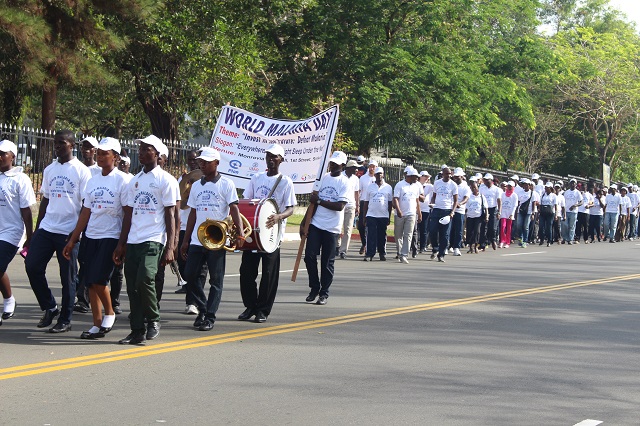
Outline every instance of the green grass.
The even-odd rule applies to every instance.
[[[287,227],[286,232],[292,233],[293,232],[298,232],[300,225],[305,215],[299,214],[294,214],[287,219]],[[395,215],[392,214],[391,219],[391,224],[387,228],[387,236],[393,236],[394,234],[393,230],[394,218]],[[354,227],[352,232],[355,234],[359,234],[358,229]]]

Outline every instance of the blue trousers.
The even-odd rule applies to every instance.
[[[67,235],[54,233],[39,228],[33,235],[25,262],[25,268],[32,289],[42,311],[55,308],[57,304],[54,296],[49,287],[46,275],[46,268],[54,253],[56,254],[62,287],[62,299],[59,322],[64,323],[70,323],[72,318],[75,295],[76,278],[78,271],[77,257],[78,253],[78,244],[76,244],[71,254],[71,258],[68,262],[61,253],[67,243]]]
[[[201,246],[191,244],[189,247],[185,269],[185,279],[187,282],[188,290],[191,294],[200,313],[205,313],[206,318],[215,321],[217,312],[221,299],[225,269],[226,259],[226,250],[208,250]],[[210,288],[208,297],[205,296],[204,286],[204,282],[198,279],[204,263],[208,265]]]
[[[432,250],[434,254],[437,250],[439,257],[445,257],[448,246],[450,230],[451,228],[451,220],[447,225],[443,225],[438,222],[443,217],[451,214],[451,209],[433,209],[431,212],[429,230],[431,240]]]

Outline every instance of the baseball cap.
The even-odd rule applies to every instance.
[[[441,217],[438,222],[443,225],[446,225],[450,223],[451,217],[448,215]]]
[[[360,155],[358,156],[356,161],[359,163],[360,163],[364,162],[365,158],[364,156]]]
[[[420,176],[426,176],[431,177],[431,176],[428,171],[421,171],[420,174]]]
[[[526,184],[530,184],[532,183],[528,178],[524,178],[520,180],[520,183]]]
[[[560,187],[562,186],[560,182],[556,182],[554,185],[554,187]]]
[[[215,148],[209,147],[204,147],[200,149],[200,155],[195,158],[210,162],[216,160],[220,160],[220,153]]]
[[[489,180],[493,180],[493,178],[492,174],[488,173],[487,172],[484,176],[484,179]]]
[[[548,181],[545,185],[545,187],[553,188],[554,184],[553,186],[553,183],[549,181],[549,183]]]
[[[563,186],[563,182],[564,181],[560,180],[556,182],[558,183],[557,184],[561,186]]]
[[[274,143],[275,144],[270,145],[265,151],[270,153],[274,155],[278,155],[284,158],[285,154],[284,150],[282,146]]]
[[[131,164],[131,161],[129,157],[123,156],[119,158],[121,159],[120,160],[126,164]]]
[[[531,179],[539,179],[540,177],[537,173],[533,173],[531,177]]]
[[[408,173],[413,167],[410,165],[409,165],[405,167],[404,172],[404,173]]]
[[[166,147],[159,138],[154,135],[150,135],[146,137],[141,139],[137,139],[133,142],[140,143],[144,143],[153,146],[159,154],[160,154],[164,153],[161,151],[163,146],[166,148]]]
[[[454,170],[453,176],[465,176],[465,173],[462,168],[458,167],[457,166]]]
[[[347,156],[341,151],[334,151],[330,158],[330,162],[332,162],[338,164],[346,164],[347,160]]]
[[[445,164],[444,163],[441,167],[442,170],[446,168],[447,168],[449,167]]]
[[[475,176],[477,180],[482,180],[483,177],[481,173],[479,172],[478,172],[473,176]]]
[[[358,165],[357,161],[353,160],[349,160],[346,165],[346,167],[358,167]]]
[[[86,141],[87,142],[88,142],[95,148],[97,148],[99,144],[98,140],[94,137],[90,136],[88,136],[86,137],[80,141],[80,145],[81,144]]]
[[[108,137],[104,137],[99,143],[97,147],[99,149],[103,151],[113,150],[119,154],[121,150],[121,146],[118,140],[114,138]]]
[[[569,182],[569,183],[574,182],[572,183],[577,183],[577,180],[575,178],[571,178]]]
[[[375,172],[374,170],[374,174],[383,173],[384,173],[384,169],[381,167],[376,167]]]
[[[617,190],[618,188],[619,187],[615,184],[611,184],[609,188],[609,189],[613,189]]]
[[[519,180],[520,180],[519,176],[516,174],[514,174],[510,179],[514,181]]]
[[[515,187],[515,182],[512,180],[510,180],[507,182],[507,186]]]
[[[628,188],[624,186],[623,185],[620,189],[620,191],[624,190],[624,191],[628,192]]]
[[[477,182],[477,179],[475,175],[473,176],[472,176],[468,179],[470,183],[471,182]]]
[[[378,164],[376,160],[370,160],[369,162],[369,166],[374,165],[376,168],[378,165]]]
[[[410,166],[406,172],[407,176],[419,176],[419,175],[418,171],[414,168]]]
[[[5,152],[11,152],[15,155],[17,155],[17,148],[16,144],[10,141],[5,139],[0,142],[0,151]]]
[[[167,145],[161,144],[158,151],[160,156],[164,155],[165,156],[168,158],[169,152]]]

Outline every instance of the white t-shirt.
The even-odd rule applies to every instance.
[[[505,191],[501,196],[501,206],[500,219],[504,218],[509,219],[510,217],[515,215],[515,212],[518,205],[518,195],[513,190],[511,196],[507,196]]]
[[[553,192],[547,194],[545,190],[545,192],[541,197],[540,205],[550,205],[554,207],[554,212],[555,210],[555,206],[559,205],[558,204],[558,199],[557,195]]]
[[[476,218],[480,217],[482,213],[483,204],[486,209],[487,205],[486,199],[480,192],[478,195],[474,195],[471,193],[468,200],[467,205],[466,213],[468,218]]]
[[[631,206],[631,201],[629,197],[627,196],[621,196],[621,214],[624,215],[630,214]]]
[[[36,200],[31,181],[27,174],[22,173],[22,167],[15,167],[10,170],[0,174],[0,210],[2,213],[2,220],[0,220],[0,240],[15,246],[19,244],[24,232],[24,222],[23,222],[20,209],[27,208],[36,203]]]
[[[88,182],[83,195],[85,207],[91,210],[91,215],[85,233],[86,236],[92,239],[102,239],[106,238],[119,239],[122,226],[122,222],[124,214],[122,206],[127,205],[127,196],[128,198],[126,175],[116,168],[108,175],[104,177],[101,173],[92,177]]]
[[[500,197],[502,190],[497,186],[492,184],[491,188],[484,185],[480,186],[480,192],[484,195],[487,202],[487,207],[492,208],[497,207],[497,201]]]
[[[177,181],[164,171],[159,165],[146,174],[143,169],[132,179],[127,187],[128,194],[127,205],[132,207],[132,221],[128,239],[128,244],[137,244],[147,242],[158,242],[164,245],[166,241],[165,208],[175,206],[180,197]]]
[[[601,216],[603,215],[603,210],[600,206],[597,195],[595,196],[594,197],[594,205],[589,209],[589,213],[590,215]],[[603,195],[599,200],[604,204],[606,205],[606,199]]]
[[[403,216],[415,216],[417,213],[417,208],[419,196],[423,194],[423,189],[421,184],[417,182],[412,184],[408,183],[406,180],[402,180],[395,185],[393,194],[394,198],[398,198],[398,206]],[[395,213],[397,216],[397,211]]]
[[[540,203],[540,195],[535,191],[528,191],[532,193],[532,198],[528,208],[528,214],[532,214],[537,211],[538,207],[536,206],[534,210],[534,203]]]
[[[458,194],[459,190],[458,185],[454,181],[450,179],[446,182],[441,179],[435,181],[434,186],[435,201],[434,205],[434,209],[443,209],[448,210],[453,208],[454,196]]]
[[[321,200],[333,202],[348,202],[348,193],[351,189],[347,177],[341,174],[336,177],[327,172],[321,179],[320,186],[318,193]],[[318,204],[316,212],[313,217],[311,224],[320,229],[337,234],[341,233],[344,216],[343,210],[339,211],[330,210]]]
[[[556,217],[561,218],[562,216],[562,208],[565,207],[565,215],[566,213],[566,201],[563,195],[564,194],[556,194],[556,199],[557,207]]]
[[[348,194],[349,200],[344,208],[351,208],[351,209],[355,208],[355,193],[360,191],[360,179],[354,173],[351,177],[347,177],[345,173],[351,187]]]
[[[608,193],[605,199],[605,201],[606,206],[605,207],[605,212],[610,213],[619,213],[620,211],[619,207],[620,207],[622,201],[621,198],[620,194],[616,193],[615,195],[609,194]]]
[[[92,164],[94,165],[88,166],[88,168],[92,177],[98,175],[102,173],[102,168],[96,163]]]
[[[567,212],[577,213],[578,211],[577,207],[571,209],[571,205],[572,206],[582,201],[582,195],[579,190],[575,189],[573,190],[569,189],[564,192],[563,195],[565,199]]]
[[[473,193],[472,192],[467,183],[463,181],[459,186],[458,184],[458,203],[464,202],[464,198],[469,196]],[[455,211],[456,213],[465,214],[465,213],[467,206],[467,202],[463,205],[458,207]]]
[[[637,215],[637,209],[639,201],[638,194],[633,192],[631,192],[626,196],[628,196],[631,202],[631,210],[632,208],[631,214],[636,215]]]
[[[544,185],[541,182],[541,180],[538,180],[539,183],[535,185],[534,190],[536,192],[541,196],[545,193]]]
[[[429,205],[430,204],[434,188],[432,184],[427,182],[423,187],[423,190],[425,198],[423,202],[420,202],[420,206],[421,212],[429,213],[431,209]]]
[[[195,209],[196,215],[195,223],[191,238],[190,244],[198,246],[202,246],[197,235],[197,229],[206,219],[220,220],[224,220],[229,214],[231,204],[239,202],[235,185],[229,178],[219,175],[219,179],[215,182],[211,181],[206,181],[203,186],[201,179],[193,183],[187,204],[190,208]]]
[[[359,188],[360,196],[366,190],[367,190],[370,184],[375,182],[375,175],[372,176],[367,172],[359,178]]]
[[[588,210],[586,206],[590,204],[593,200],[593,196],[588,192],[586,191],[581,193],[582,197],[582,203],[578,208],[578,213],[587,213],[587,209]]]
[[[393,190],[391,186],[384,181],[379,187],[376,182],[370,184],[367,190],[362,195],[362,201],[368,201],[368,207],[366,215],[368,217],[385,218],[389,218],[389,203],[393,201]]]
[[[40,224],[40,228],[52,233],[69,235],[75,228],[82,205],[82,195],[91,176],[89,169],[75,157],[71,160],[62,164],[57,160],[45,168],[41,189],[43,196],[49,199],[45,215]]]
[[[268,176],[266,171],[253,176],[247,186],[244,190],[243,195],[243,199],[265,199],[271,190],[279,175]],[[272,196],[278,207],[278,212],[281,213],[288,207],[296,206],[297,204],[292,180],[287,176],[283,175],[282,179],[276,188]],[[280,240],[281,242],[285,231],[287,221],[285,218],[282,222]],[[358,182],[357,177],[355,182]]]
[[[185,231],[188,219],[191,209],[187,207],[186,209],[180,209],[179,213],[180,219],[180,231]],[[183,176],[181,176],[177,179],[178,185],[179,185],[183,178]]]

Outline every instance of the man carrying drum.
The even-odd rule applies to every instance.
[[[240,268],[240,288],[245,311],[238,316],[238,320],[248,320],[255,315],[255,323],[264,323],[270,314],[276,295],[279,280],[280,252],[279,243],[282,239],[286,225],[286,219],[293,214],[293,207],[297,204],[292,180],[287,176],[280,175],[279,166],[284,160],[284,150],[279,144],[274,144],[266,149],[266,157],[267,171],[253,176],[243,194],[243,199],[259,199],[263,200],[271,196],[275,201],[280,212],[269,216],[266,222],[267,229],[271,228],[281,221],[281,230],[278,236],[278,248],[271,253],[255,251],[243,251],[242,262]],[[262,259],[262,276],[258,290],[256,280],[258,273],[258,266]]]

